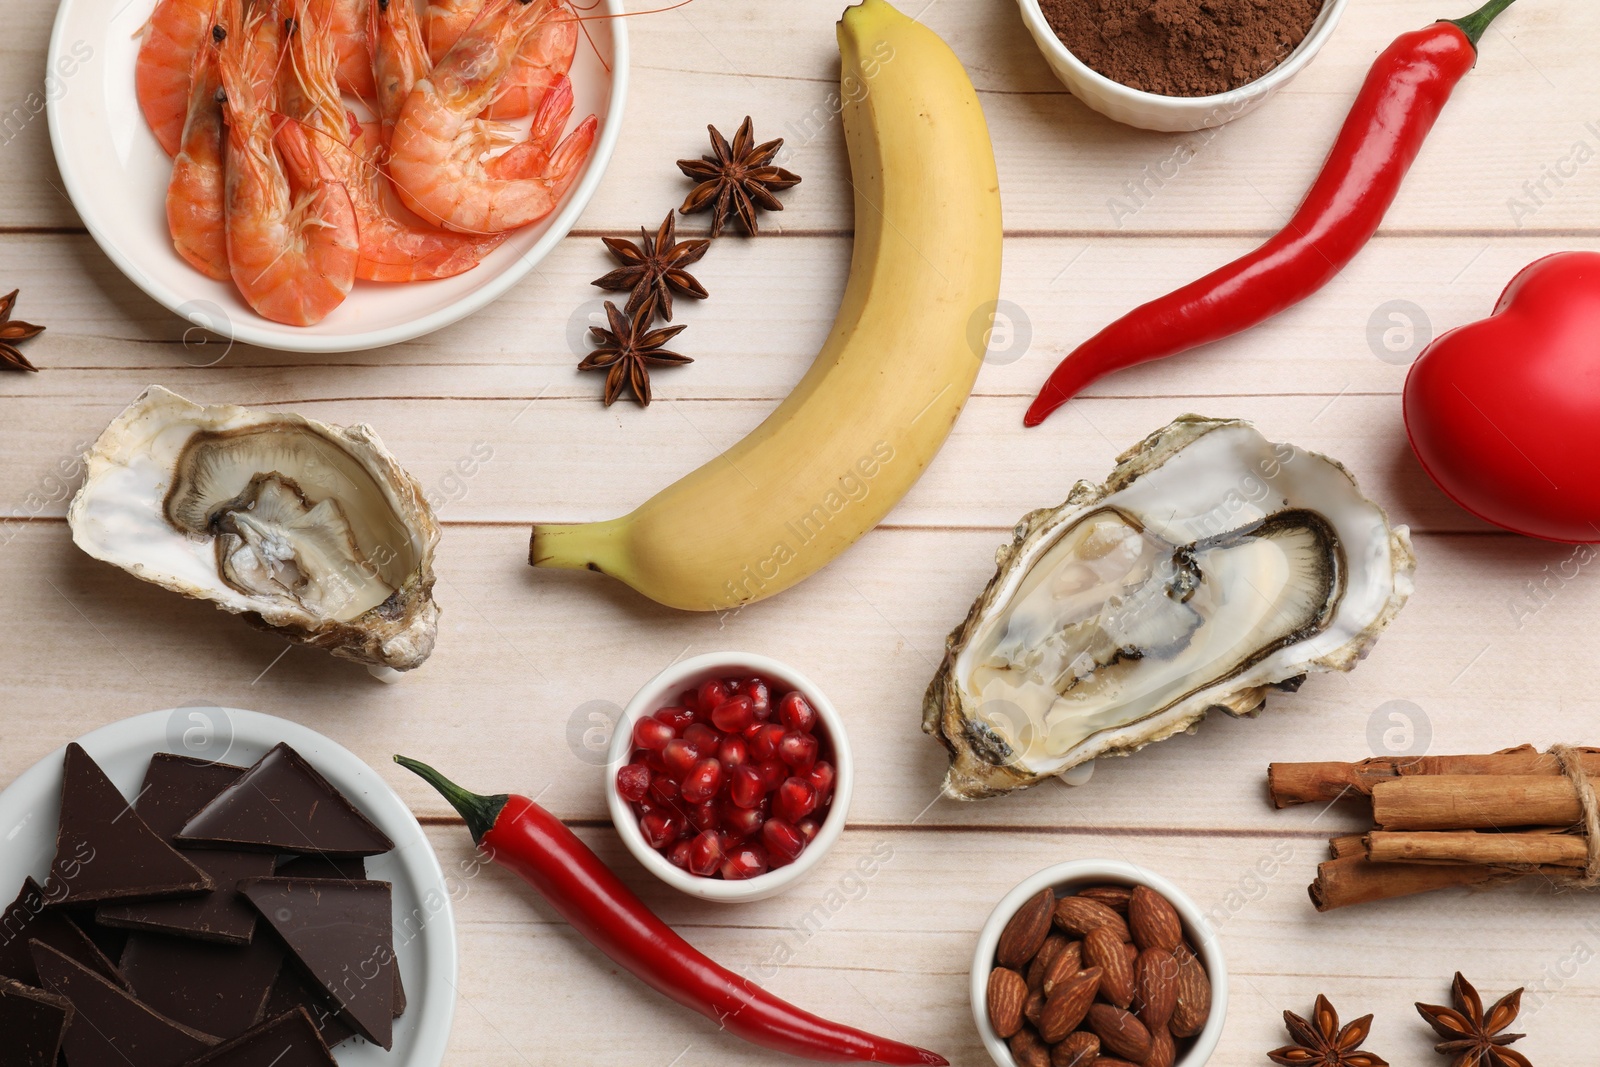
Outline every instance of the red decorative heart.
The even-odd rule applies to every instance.
[[[1489,318],[1451,330],[1434,341],[1413,364],[1404,389],[1404,417],[1411,444],[1424,469],[1446,494],[1474,515],[1518,533],[1561,542],[1600,542],[1600,252],[1567,252],[1544,257],[1525,268],[1509,283]]]

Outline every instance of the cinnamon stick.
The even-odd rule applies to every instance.
[[[1523,826],[1571,826],[1583,819],[1581,804],[1571,782],[1563,776],[1515,775],[1433,775],[1401,778],[1375,784],[1372,790],[1373,816],[1379,828],[1389,830],[1455,830],[1490,829]]]
[[[1407,896],[1450,887],[1477,885],[1504,876],[1503,872],[1480,866],[1429,864],[1379,864],[1356,854],[1326,861],[1319,865],[1316,879],[1307,889],[1317,911],[1324,912],[1353,905]]]
[[[1336,859],[1352,856],[1366,856],[1365,834],[1346,834],[1330,838],[1329,842],[1331,858]]]
[[[1268,777],[1270,797],[1277,808],[1316,802],[1327,803],[1343,797],[1354,798],[1370,796],[1376,784],[1414,776],[1449,775],[1561,775],[1559,760],[1526,744],[1491,754],[1402,757],[1378,757],[1352,763],[1334,762],[1270,763]],[[1577,748],[1588,774],[1600,776],[1600,748]]]
[[[1365,839],[1368,858],[1377,864],[1409,863],[1461,864],[1520,867],[1543,865],[1582,869],[1588,863],[1588,849],[1584,837],[1553,833],[1402,832],[1380,831],[1371,832]]]

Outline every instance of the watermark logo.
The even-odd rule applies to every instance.
[[[1030,318],[1023,309],[1012,301],[1002,299],[981,304],[969,318],[966,333],[968,345],[975,356],[986,363],[996,365],[1009,365],[1021,359],[1031,347],[1033,333]]]
[[[612,701],[592,700],[577,706],[569,717],[566,732],[568,746],[573,755],[581,761],[592,766],[604,766],[607,762],[613,734],[622,717],[623,709]]]
[[[594,336],[590,330],[597,328],[608,328],[608,321],[605,309],[606,299],[596,297],[581,303],[571,314],[566,324],[565,335],[569,350],[575,357],[584,358],[592,352]]]
[[[1420,706],[1408,700],[1397,699],[1384,702],[1370,714],[1367,726],[1367,738],[1369,749],[1376,757],[1411,757],[1424,755],[1429,749],[1432,737],[1431,720]]]
[[[232,319],[222,307],[208,300],[197,299],[183,303],[175,310],[178,315],[191,324],[182,335],[182,358],[193,367],[207,367],[216,365],[229,355],[234,344]]]
[[[1367,337],[1370,350],[1383,362],[1399,366],[1409,365],[1432,339],[1431,320],[1420,306],[1409,300],[1395,299],[1379,305],[1372,311],[1367,324]]]
[[[230,752],[234,738],[233,722],[227,709],[211,704],[190,704],[175,709],[169,714],[165,730],[165,738],[168,750],[197,760],[211,763],[222,763]]]

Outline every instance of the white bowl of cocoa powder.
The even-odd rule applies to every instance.
[[[1254,109],[1295,76],[1311,60],[1331,34],[1348,0],[1017,0],[1025,23],[1058,79],[1087,106],[1119,122],[1141,128],[1167,132],[1185,132],[1221,125]]]

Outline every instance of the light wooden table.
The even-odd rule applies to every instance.
[[[1429,730],[1435,753],[1600,740],[1600,581],[1571,549],[1494,532],[1453,507],[1426,481],[1405,445],[1398,403],[1405,361],[1369,341],[1388,301],[1411,301],[1436,333],[1487,313],[1504,281],[1536,255],[1600,245],[1600,108],[1593,91],[1600,8],[1577,0],[1521,0],[1486,36],[1481,60],[1445,112],[1378,239],[1324,292],[1265,326],[1196,355],[1114,376],[1033,432],[1020,426],[1027,399],[1064,351],[1117,314],[1245,250],[1280,223],[1306,187],[1373,56],[1399,32],[1466,11],[1471,0],[1359,0],[1316,62],[1265,108],[1213,134],[1168,137],[1121,128],[1079,106],[1053,78],[1005,0],[909,0],[967,62],[995,136],[1008,230],[1003,296],[1018,306],[1032,343],[992,363],[938,462],[882,527],[805,585],[727,619],[669,612],[591,574],[535,572],[524,563],[529,523],[613,517],[739,438],[797,381],[826,333],[845,280],[853,224],[838,123],[807,124],[835,88],[837,0],[698,0],[686,9],[634,19],[634,92],[614,164],[578,229],[524,284],[469,322],[392,350],[316,359],[235,347],[219,365],[181,344],[182,325],[132,287],[99,252],[60,191],[43,116],[0,132],[0,290],[23,287],[19,316],[50,327],[27,351],[44,373],[0,376],[0,514],[22,518],[0,528],[0,784],[69,738],[130,714],[193,702],[248,707],[305,721],[366,757],[416,807],[446,867],[469,860],[470,840],[434,794],[386,760],[395,750],[427,758],[471,787],[539,794],[698,946],[809,1009],[941,1050],[963,1067],[987,1062],[969,1017],[966,976],[976,929],[1005,890],[1042,866],[1072,857],[1117,856],[1166,872],[1214,915],[1232,968],[1233,998],[1217,1065],[1254,1065],[1285,1039],[1278,1016],[1326,992],[1347,1017],[1376,1011],[1370,1046],[1397,1065],[1437,1063],[1411,1001],[1443,999],[1457,967],[1491,996],[1526,983],[1523,1050],[1541,1067],[1589,1062],[1600,1035],[1600,898],[1526,889],[1449,894],[1316,916],[1303,892],[1330,832],[1355,823],[1347,812],[1271,811],[1262,785],[1269,760],[1365,757],[1397,708]],[[1413,533],[1420,562],[1413,601],[1354,675],[1315,677],[1253,721],[1224,720],[1099,769],[1092,782],[973,805],[934,800],[945,757],[919,730],[919,702],[947,633],[991,574],[993,553],[1022,512],[1061,500],[1075,478],[1103,478],[1116,453],[1183,411],[1254,419],[1269,436],[1333,454]],[[427,666],[392,687],[87,559],[70,544],[59,467],[151,382],[201,400],[279,406],[338,423],[369,422],[424,484],[445,494],[439,649]],[[795,662],[828,689],[848,720],[861,771],[849,832],[817,872],[782,898],[740,907],[697,904],[654,882],[617,845],[602,803],[601,768],[567,740],[676,656],[745,647]],[[463,965],[450,1064],[734,1064],[766,1059],[618,974],[515,879],[491,869],[470,882],[457,906]],[[586,284],[609,267],[597,237],[655,224],[686,188],[671,161],[700,153],[707,121],[729,130],[749,112],[762,136],[788,135],[803,181],[761,241],[722,240],[698,272],[714,299],[683,310],[693,367],[657,375],[655,406],[601,408],[568,340],[598,293]],[[51,5],[9,3],[0,44],[0,121],[40,90]],[[1188,160],[1118,221],[1109,202],[1177,157]],[[882,845],[893,855],[869,881],[849,880],[855,860]],[[463,483],[449,472],[475,449],[493,454]]]

